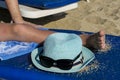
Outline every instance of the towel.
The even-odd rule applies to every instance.
[[[6,41],[4,42],[0,42],[0,60],[5,60],[19,56],[29,53],[33,50],[38,46],[38,44],[34,42],[29,43],[27,42],[13,41]],[[49,30],[46,28],[40,28],[40,30]]]
[[[4,60],[18,56],[28,53],[30,53],[38,44],[33,42],[31,43],[24,42],[14,41],[7,41],[5,42],[0,42],[0,59],[3,60]]]

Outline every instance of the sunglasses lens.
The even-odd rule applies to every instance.
[[[63,70],[67,70],[71,69],[73,65],[73,61],[71,60],[58,60],[57,63],[57,67],[58,67]]]
[[[53,59],[43,56],[39,56],[40,60],[40,64],[45,67],[49,68],[53,66],[56,67],[57,67],[63,70],[68,70],[72,68],[73,64],[73,60],[65,59],[58,60],[54,61]],[[57,64],[54,64],[55,63]]]
[[[55,62],[51,59],[43,56],[40,56],[40,61],[42,66],[43,65],[45,67],[49,68],[53,66],[53,62]]]

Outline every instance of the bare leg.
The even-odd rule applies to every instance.
[[[40,43],[44,41],[47,37],[48,36],[53,33],[56,33],[48,30],[43,31],[45,30],[39,30],[29,25],[25,24],[0,24],[0,41],[15,40],[29,42],[35,42]],[[83,45],[87,46],[88,47],[92,47],[97,49],[101,49],[105,48],[105,40],[104,36],[105,36],[103,31],[101,31],[97,33],[92,35],[80,35],[80,36],[82,39]]]
[[[85,35],[80,35],[81,39],[82,37],[83,45],[84,45],[89,48],[100,49],[105,49],[106,44],[105,43],[105,35],[104,31],[99,31],[99,32],[92,35],[87,35],[83,34]]]
[[[29,42],[35,42],[40,43],[45,40],[47,36],[53,33],[52,31],[48,31],[47,29],[46,31],[35,29],[37,28],[30,26],[32,25],[22,24],[8,24],[4,23],[6,24],[3,23],[1,24],[0,25],[0,41],[15,40]]]

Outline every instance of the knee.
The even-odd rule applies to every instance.
[[[19,24],[15,25],[13,30],[15,34],[16,33],[17,34],[22,33],[27,30],[27,26],[23,24]]]

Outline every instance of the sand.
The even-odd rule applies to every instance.
[[[63,18],[59,20],[51,22],[45,25],[45,27],[54,28],[70,29],[84,31],[92,32],[96,32],[100,30],[105,30],[105,31],[107,34],[118,35],[119,37],[120,33],[120,0],[89,0],[92,2],[88,3],[84,1],[80,1],[78,5],[79,5],[78,8],[70,11],[67,11],[67,15]]]
[[[26,19],[26,18],[24,19],[34,23],[43,25],[43,26],[48,28],[63,29],[76,30],[83,31],[94,32],[98,32],[100,30],[104,30],[106,33],[107,34],[115,35],[120,36],[120,0],[90,0],[90,2],[89,3],[85,1],[84,2],[83,0],[78,2],[78,8],[77,8],[73,10],[67,11],[64,13],[59,14],[52,16],[36,19]],[[10,16],[7,10],[0,9],[0,22],[1,20],[4,21],[9,22],[10,18]]]
[[[104,30],[107,34],[117,35],[120,36],[120,0],[89,0],[92,2],[88,3],[84,1],[80,1],[78,5],[79,5],[78,8],[70,11],[67,11],[67,14],[64,19],[63,17],[62,19],[51,22],[45,25],[45,27],[54,28],[70,29],[84,31],[92,32],[96,32],[100,30]]]

